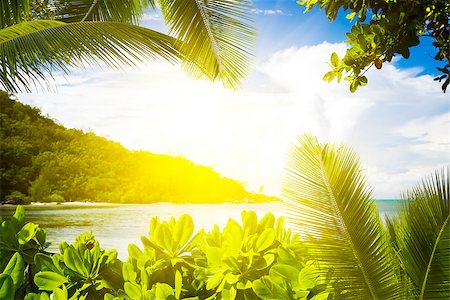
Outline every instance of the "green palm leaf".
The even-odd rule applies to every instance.
[[[382,224],[375,203],[371,199],[371,192],[365,185],[366,181],[357,156],[353,151],[346,147],[337,147],[329,144],[321,145],[314,137],[304,136],[290,153],[287,166],[287,173],[284,191],[291,222],[296,230],[307,237],[306,244],[314,257],[326,268],[332,268],[334,277],[350,299],[397,299],[399,294],[398,284],[395,275],[395,266]]]
[[[237,88],[240,79],[246,75],[249,69],[249,55],[255,39],[255,29],[249,25],[251,21],[247,12],[251,9],[251,2],[247,0],[238,1],[224,0],[212,0],[208,1],[196,0],[158,0],[163,16],[170,28],[170,33],[175,35],[181,42],[180,49],[189,59],[185,65],[186,71],[195,76],[200,76],[204,74],[212,80],[220,78],[226,87]]]
[[[150,7],[155,8],[155,3],[151,0],[79,0],[53,0],[50,5],[50,9],[55,12],[55,19],[69,23],[73,22],[88,21],[105,21],[124,22],[137,23],[144,12],[144,10]]]
[[[145,28],[125,23],[103,22],[89,22],[67,23],[56,21],[43,20],[37,21],[23,22],[0,30],[0,48],[1,58],[0,83],[10,91],[15,92],[23,90],[30,91],[31,83],[47,82],[48,75],[55,69],[60,69],[67,72],[70,66],[83,66],[87,64],[97,64],[103,62],[114,68],[119,68],[124,65],[132,65],[143,59],[161,57],[172,62],[184,57],[174,45],[175,39],[167,35]]]
[[[25,16],[29,13],[30,9],[30,5],[29,0],[2,0],[0,3],[0,29],[21,22]]]
[[[396,219],[390,222],[394,229],[391,233],[396,243],[400,260],[405,271],[412,283],[412,293],[419,299],[450,299],[450,218],[449,197],[450,193],[449,172],[448,167],[429,177],[420,185],[407,192],[404,197],[406,203]]]

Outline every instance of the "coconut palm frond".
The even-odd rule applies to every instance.
[[[180,40],[180,49],[189,59],[184,66],[190,75],[197,76],[205,75],[211,79],[221,79],[225,87],[237,88],[241,79],[246,75],[249,69],[249,56],[255,40],[255,29],[251,26],[252,20],[248,12],[251,8],[251,1],[245,0],[238,1],[220,0],[201,1],[197,0],[158,0],[164,19],[170,28],[170,32]]]
[[[450,218],[449,199],[450,191],[449,176],[450,172],[448,167],[437,172],[409,191],[404,195],[405,205],[394,220],[395,228],[394,233],[400,259],[403,267],[413,284],[413,291],[418,299],[450,299]]]
[[[16,24],[22,21],[26,15],[28,15],[30,8],[30,0],[2,0],[0,3],[0,29]]]
[[[80,66],[102,62],[111,67],[118,68],[128,65],[132,65],[143,59],[163,58],[173,63],[183,57],[174,45],[175,39],[167,35],[145,28],[125,23],[103,22],[89,22],[67,23],[56,21],[43,20],[37,21],[23,22],[0,30],[0,58],[1,62],[0,77],[0,84],[9,91],[16,92],[24,90],[29,91],[32,83],[48,83],[48,77],[56,68],[67,72],[69,67]]]
[[[137,23],[144,13],[145,9],[156,6],[153,0],[123,0],[119,1],[115,0],[54,0],[48,5],[55,13],[55,19],[69,23],[73,22],[90,21],[107,21],[120,22]]]
[[[371,191],[366,185],[366,180],[357,155],[350,149],[346,147],[338,147],[328,144],[322,145],[314,138],[310,136],[300,138],[288,157],[286,178],[284,186],[284,193],[288,207],[288,215],[294,229],[301,233],[306,239],[307,246],[312,255],[320,262],[323,267],[333,269],[333,276],[346,292],[345,296],[351,299],[398,299],[399,293],[398,283],[395,275],[396,267],[393,263],[393,256],[389,246],[384,228],[375,204],[371,199]]]

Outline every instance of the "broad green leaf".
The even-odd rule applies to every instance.
[[[117,298],[113,295],[108,293],[104,295],[104,300],[114,300]]]
[[[58,269],[53,263],[52,257],[42,253],[37,253],[34,257],[34,262],[38,270],[45,271],[52,271],[58,273]]]
[[[123,262],[122,269],[123,279],[126,281],[134,282],[136,280],[137,276],[137,274],[134,269],[133,265],[127,262],[125,262],[124,264]]]
[[[270,276],[277,276],[282,277],[282,278],[291,282],[296,283],[299,277],[299,270],[289,265],[281,264],[275,264],[270,270]]]
[[[330,71],[328,72],[324,75],[322,79],[325,81],[331,82],[334,78],[336,74],[336,72],[334,71]]]
[[[67,289],[63,284],[62,288],[57,288],[53,290],[52,300],[67,300],[68,298],[68,293]]]
[[[0,274],[0,299],[5,300],[14,300],[15,291],[14,284],[14,283],[11,277],[7,274]]]
[[[24,282],[25,280],[25,265],[22,257],[17,251],[11,258],[2,274],[9,274],[12,279],[14,283],[14,287],[16,291]]]
[[[219,272],[216,272],[212,277],[207,280],[206,288],[209,290],[211,290],[217,287],[222,281],[224,276],[223,273]]]
[[[359,81],[355,79],[356,80],[353,80],[350,84],[350,90],[352,93],[356,92],[357,89],[359,85]]]
[[[290,298],[286,290],[277,284],[273,282],[267,277],[262,278],[254,281],[252,285],[253,290],[257,296],[264,300],[291,300],[291,296]]]
[[[275,231],[273,228],[266,228],[261,234],[258,238],[255,245],[258,252],[261,252],[265,250],[271,246],[274,243],[275,239],[276,232]]]
[[[43,246],[45,245],[46,239],[46,230],[42,228],[38,228],[36,232],[36,238],[40,245]]]
[[[338,57],[337,53],[333,52],[331,56],[331,62],[332,66],[336,68],[338,65],[340,61],[339,57]]]
[[[307,290],[311,289],[317,284],[317,280],[319,276],[315,270],[309,266],[305,266],[300,272],[298,275],[298,282],[301,288]]]
[[[138,284],[129,282],[125,282],[124,285],[124,289],[126,294],[132,299],[141,299],[142,294],[141,291],[141,290]]]
[[[33,293],[29,293],[25,296],[24,300],[41,300],[41,296],[38,294]]]
[[[172,237],[174,240],[178,245],[178,247],[181,247],[187,243],[192,235],[194,231],[194,224],[192,219],[189,215],[185,214],[183,214],[178,220],[175,225],[174,231]]]
[[[48,293],[44,292],[43,291],[40,295],[40,299],[38,300],[49,300],[51,299]]]
[[[18,222],[20,226],[24,223],[25,217],[25,210],[22,205],[18,205],[14,214],[13,217]]]
[[[226,280],[228,284],[234,285],[235,284],[241,279],[241,275],[239,274],[228,273],[226,276]]]
[[[209,267],[214,267],[212,268],[219,267],[223,264],[222,259],[222,255],[224,250],[218,247],[208,247],[206,250],[206,255],[208,262]]]
[[[48,271],[42,271],[37,273],[34,277],[34,283],[42,290],[52,291],[53,290],[60,287],[63,284],[68,282],[68,279],[64,276],[54,272]]]
[[[221,293],[222,299],[225,300],[234,300],[236,299],[237,291],[233,286],[229,286],[231,287],[225,288],[223,289]]]
[[[174,296],[174,292],[171,286],[167,284],[163,283],[157,283],[156,286],[156,300],[163,300],[167,299],[171,296]]]
[[[236,273],[240,273],[241,271],[241,269],[238,262],[236,258],[232,256],[226,257],[228,258],[223,259],[223,261],[232,271]]]
[[[346,19],[353,20],[353,19],[356,15],[356,12],[351,12],[353,13],[350,13],[346,15]]]
[[[64,258],[64,264],[69,268],[74,271],[83,276],[88,276],[88,271],[81,257],[78,252],[73,246],[70,246],[65,249],[63,256]]]
[[[182,281],[183,279],[181,273],[177,270],[175,273],[175,296],[178,300],[180,298],[181,290],[182,290],[182,286],[183,282]]]
[[[245,230],[246,230],[251,234],[255,233],[257,228],[257,216],[255,212],[253,211],[242,211],[241,215],[242,217],[242,221],[244,229]]]
[[[223,234],[224,241],[223,242],[223,246],[226,247],[229,252],[229,253],[226,254],[228,255],[236,257],[240,254],[243,238],[243,231],[240,225],[235,221],[231,219],[230,218],[223,232]]]
[[[142,251],[134,244],[129,244],[128,247],[128,253],[130,258],[138,259],[141,255],[143,255]]]
[[[259,222],[257,227],[257,231],[260,233],[261,233],[267,228],[273,228],[275,223],[275,218],[273,214],[271,213],[267,213],[267,214],[263,216],[263,217]]]
[[[311,300],[327,300],[329,295],[329,293],[327,292],[322,292],[312,297]]]
[[[18,234],[18,238],[19,244],[24,244],[31,240],[34,236],[38,227],[38,225],[31,223],[26,223],[21,229]]]

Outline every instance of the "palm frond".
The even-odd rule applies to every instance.
[[[125,65],[132,65],[143,59],[161,58],[174,62],[183,57],[174,45],[175,39],[167,35],[145,28],[125,23],[103,22],[81,22],[68,24],[64,22],[45,20],[20,23],[0,30],[0,58],[1,62],[0,77],[0,84],[6,89],[12,92],[16,92],[24,90],[30,91],[32,83],[48,83],[48,77],[56,68],[68,72],[69,67],[80,66],[102,62],[113,68],[120,68]]]
[[[417,299],[450,299],[450,218],[449,199],[450,191],[449,176],[450,172],[448,167],[437,172],[409,191],[403,196],[405,204],[398,216],[392,222],[395,227],[392,234],[395,238],[401,263],[412,283],[413,292]]]
[[[107,21],[120,22],[137,23],[144,13],[145,9],[156,6],[153,0],[123,0],[119,1],[115,0],[53,0],[49,6],[55,13],[55,19],[69,23],[85,21]]]
[[[170,33],[176,36],[181,41],[179,49],[190,59],[184,64],[185,68],[191,75],[199,77],[204,75],[213,80],[219,78],[226,87],[236,88],[241,80],[248,73],[250,52],[255,40],[255,30],[251,25],[252,20],[250,17],[251,1],[247,0],[236,1],[232,0],[212,0],[208,1],[198,0],[158,0],[164,18],[170,29]]]
[[[397,299],[399,294],[398,283],[395,274],[395,266],[385,232],[375,204],[371,197],[371,191],[366,186],[366,179],[357,156],[351,149],[327,144],[321,146],[315,138],[308,136],[304,136],[298,140],[298,144],[293,148],[288,157],[286,178],[284,186],[284,193],[288,209],[288,215],[294,229],[307,237],[305,242],[312,255],[319,261],[322,266],[333,269],[333,276],[346,292],[345,296],[351,299]]]
[[[30,0],[2,0],[0,3],[0,29],[16,24],[22,21],[25,16],[29,13],[30,7]]]

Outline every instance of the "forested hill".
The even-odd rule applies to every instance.
[[[0,202],[59,201],[81,201],[135,203],[172,202],[181,203],[213,203],[239,200],[260,201],[269,200],[265,196],[252,194],[246,191],[240,183],[233,179],[225,178],[208,167],[196,165],[185,158],[154,154],[142,151],[129,151],[120,144],[81,130],[67,129],[41,114],[40,110],[10,99],[7,93],[0,91],[0,166],[1,175]]]

